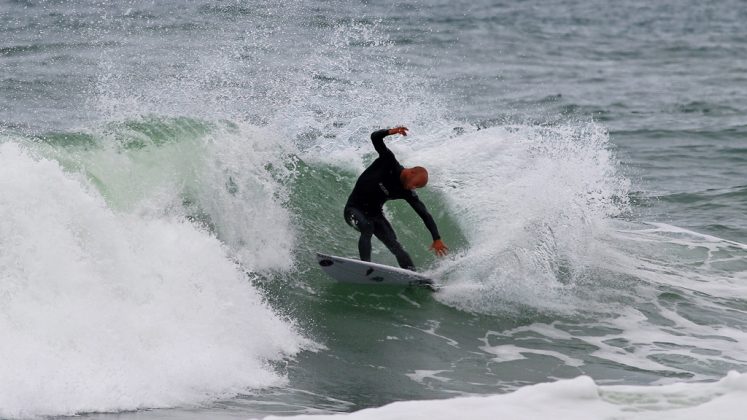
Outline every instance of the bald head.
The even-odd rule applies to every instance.
[[[428,181],[428,173],[426,169],[417,165],[416,167],[408,168],[403,169],[400,175],[400,179],[404,188],[408,190],[411,190],[424,187]]]

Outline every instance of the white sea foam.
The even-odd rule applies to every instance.
[[[350,414],[320,415],[306,415],[290,417],[265,416],[264,420],[297,419],[333,419],[346,418],[360,420],[426,419],[433,420],[463,418],[478,420],[508,419],[517,420],[567,419],[572,420],[652,420],[664,418],[675,420],[700,420],[705,419],[736,420],[744,418],[744,402],[747,397],[747,375],[732,372],[720,381],[708,383],[680,383],[662,386],[598,386],[588,375],[573,379],[527,386],[511,393],[484,397],[460,397],[444,400],[396,402],[382,407],[361,410]]]
[[[541,355],[553,357],[563,362],[564,366],[579,367],[583,370],[586,363],[595,363],[599,360],[652,372],[669,372],[674,374],[691,376],[693,380],[707,380],[718,376],[725,366],[737,367],[747,363],[744,356],[744,345],[747,341],[745,333],[736,328],[717,325],[699,325],[666,308],[659,307],[657,316],[666,321],[661,325],[654,322],[635,308],[617,308],[617,315],[597,320],[589,320],[582,328],[574,328],[573,334],[563,331],[559,322],[550,324],[536,323],[504,331],[488,331],[481,341],[485,344],[479,349],[493,356],[493,361],[502,363],[525,359],[531,355]],[[658,383],[670,383],[676,379],[663,377]]]
[[[494,346],[485,346],[479,347],[484,351],[495,355],[496,357],[492,359],[497,362],[503,362],[526,359],[528,355],[539,355],[553,357],[565,363],[564,365],[576,367],[583,365],[583,361],[575,359],[556,351],[537,349],[530,349],[509,344],[504,345]]]
[[[251,388],[281,384],[285,380],[268,363],[299,352],[306,341],[295,331],[292,323],[272,311],[229,255],[227,248],[215,237],[178,217],[151,217],[112,210],[97,192],[83,181],[64,172],[56,162],[32,156],[12,141],[0,145],[0,353],[0,418],[70,414],[89,411],[111,411],[192,404]]]
[[[612,257],[605,260],[607,267],[618,272],[625,273],[644,279],[656,284],[663,284],[726,298],[747,293],[747,245],[661,223],[647,223],[641,226],[621,226],[611,234],[615,246],[608,246],[606,252]]]
[[[438,374],[448,371],[444,370],[415,370],[414,372],[406,374],[410,379],[421,384],[425,383],[425,379],[429,379],[436,380],[442,382],[446,382],[450,380],[447,378],[439,377]]]

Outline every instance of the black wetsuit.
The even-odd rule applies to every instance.
[[[434,241],[440,238],[436,224],[424,205],[413,190],[408,190],[403,187],[400,178],[403,167],[397,160],[392,152],[384,145],[384,137],[388,135],[388,130],[384,129],[371,133],[371,139],[379,157],[360,175],[344,209],[344,216],[347,223],[361,233],[358,245],[361,260],[370,262],[371,254],[371,236],[376,235],[396,257],[399,265],[403,268],[414,270],[414,265],[409,255],[401,246],[392,227],[383,214],[383,205],[387,200],[402,199],[407,201],[422,219],[430,232]]]

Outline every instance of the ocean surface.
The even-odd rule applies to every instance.
[[[0,1],[0,419],[79,415],[84,419],[237,419],[347,413],[353,418],[410,418],[418,412],[431,418],[566,418],[742,418],[747,399],[747,7],[744,1],[644,0],[406,1]],[[441,291],[337,285],[316,267],[315,251],[356,257],[357,233],[344,223],[341,211],[358,174],[374,159],[369,132],[398,125],[409,126],[411,136],[387,139],[402,164],[429,168],[430,184],[418,193],[433,215],[451,255],[440,259],[429,253],[430,235],[407,203],[391,202],[385,208],[401,241],[420,269],[445,285]],[[395,265],[395,259],[375,240],[373,261]]]

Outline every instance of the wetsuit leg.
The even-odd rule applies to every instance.
[[[361,261],[371,261],[371,238],[374,233],[374,225],[370,219],[359,209],[352,207],[346,206],[344,210],[344,218],[348,225],[349,225],[361,233],[358,244],[359,254]]]
[[[371,218],[374,226],[373,231],[374,235],[395,255],[400,267],[410,270],[415,271],[415,266],[410,256],[403,248],[397,239],[395,232],[388,220],[382,214]]]

